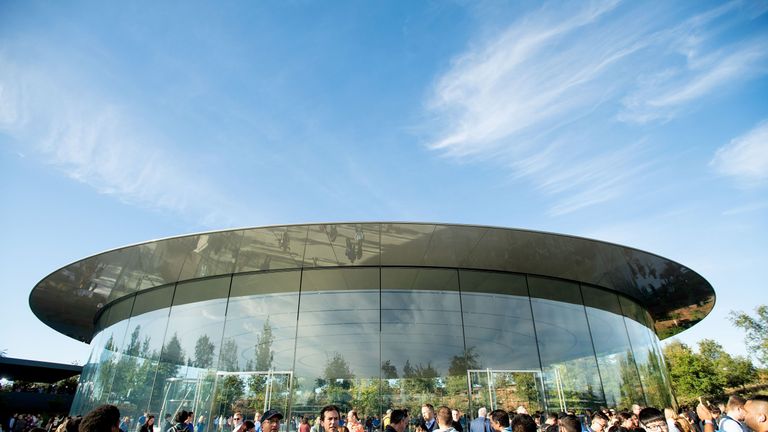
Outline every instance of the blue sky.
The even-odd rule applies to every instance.
[[[9,356],[63,362],[86,361],[89,348],[47,328],[30,312],[26,298],[35,283],[52,271],[80,258],[122,245],[205,230],[297,222],[377,220],[454,222],[534,229],[584,236],[644,249],[681,262],[708,278],[719,294],[713,314],[679,338],[688,343],[712,336],[733,353],[746,354],[742,334],[727,323],[728,312],[768,303],[768,288],[762,276],[768,257],[768,1],[723,2],[503,2],[499,1],[281,2],[76,2],[0,1],[0,228],[6,245],[0,252],[4,303],[0,343]]]

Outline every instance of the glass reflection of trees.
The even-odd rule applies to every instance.
[[[83,374],[73,412],[86,412],[101,403],[115,403],[125,415],[138,417],[145,409],[161,415],[186,408],[209,418],[208,427],[213,428],[215,418],[240,410],[248,417],[268,406],[297,415],[314,415],[324,404],[335,403],[345,411],[354,407],[363,415],[380,415],[389,407],[405,407],[417,413],[422,403],[443,404],[469,412],[491,401],[495,407],[511,410],[522,404],[530,410],[565,408],[582,409],[604,405],[627,406],[635,402],[661,406],[671,404],[666,373],[648,315],[636,303],[600,289],[552,279],[512,274],[450,269],[357,267],[268,272],[213,278],[150,290],[113,304],[98,321],[105,328],[94,338],[94,350]]]

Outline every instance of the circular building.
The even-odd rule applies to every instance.
[[[362,416],[381,416],[389,407],[406,407],[418,413],[420,404],[447,405],[472,414],[480,407],[513,409],[521,405],[532,411],[629,406],[634,403],[661,407],[674,405],[670,382],[658,342],[699,322],[714,307],[715,291],[700,275],[676,262],[636,249],[578,237],[495,227],[408,223],[347,223],[260,227],[182,236],[124,247],[83,259],[53,272],[35,286],[29,299],[32,310],[43,322],[65,335],[91,344],[92,352],[84,368],[71,413],[79,415],[104,402],[117,405],[123,414],[137,418],[144,410],[162,417],[182,409],[193,410],[208,430],[225,429],[225,419],[238,409],[249,419],[271,406],[291,416],[316,415],[322,405],[335,403],[345,410],[355,407]]]

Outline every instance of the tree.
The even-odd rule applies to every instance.
[[[722,376],[717,373],[711,361],[704,356],[699,355],[693,352],[690,347],[678,341],[673,341],[664,348],[664,353],[669,366],[673,389],[680,403],[693,403],[699,395],[708,395],[721,398],[724,393],[725,382],[722,380]]]
[[[267,318],[263,325],[262,333],[257,336],[255,350],[255,362],[254,366],[257,371],[266,371],[271,370],[274,356],[274,352],[272,348],[275,338],[272,332],[271,326],[269,322],[269,318]]]
[[[754,317],[742,311],[730,311],[729,318],[733,325],[744,330],[747,336],[745,342],[748,348],[753,352],[756,359],[763,365],[768,365],[768,305],[760,305],[754,310],[758,316]]]
[[[211,368],[213,365],[213,361],[215,346],[208,335],[201,335],[196,342],[194,360],[192,363],[193,366],[199,368]]]
[[[234,338],[227,338],[222,344],[220,357],[219,370],[230,372],[239,371],[237,354],[238,356],[238,346]]]
[[[757,372],[750,360],[742,356],[732,356],[726,352],[720,344],[710,339],[704,339],[699,342],[699,353],[712,364],[716,372],[720,377],[720,381],[724,382],[727,387],[741,387],[753,381],[757,376]]]

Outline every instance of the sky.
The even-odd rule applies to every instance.
[[[743,332],[729,324],[729,312],[768,303],[768,289],[764,276],[768,253],[768,1],[409,1],[124,2],[0,0],[0,231],[7,247],[0,249],[0,272],[3,276],[0,347],[10,357],[84,364],[90,348],[45,326],[29,311],[28,298],[33,286],[52,271],[87,256],[124,245],[202,231],[273,224],[339,221],[414,221],[477,224],[548,231],[598,239],[646,250],[682,263],[705,277],[717,291],[717,304],[707,319],[676,337],[691,346],[703,338],[714,338],[733,354],[747,355]]]

